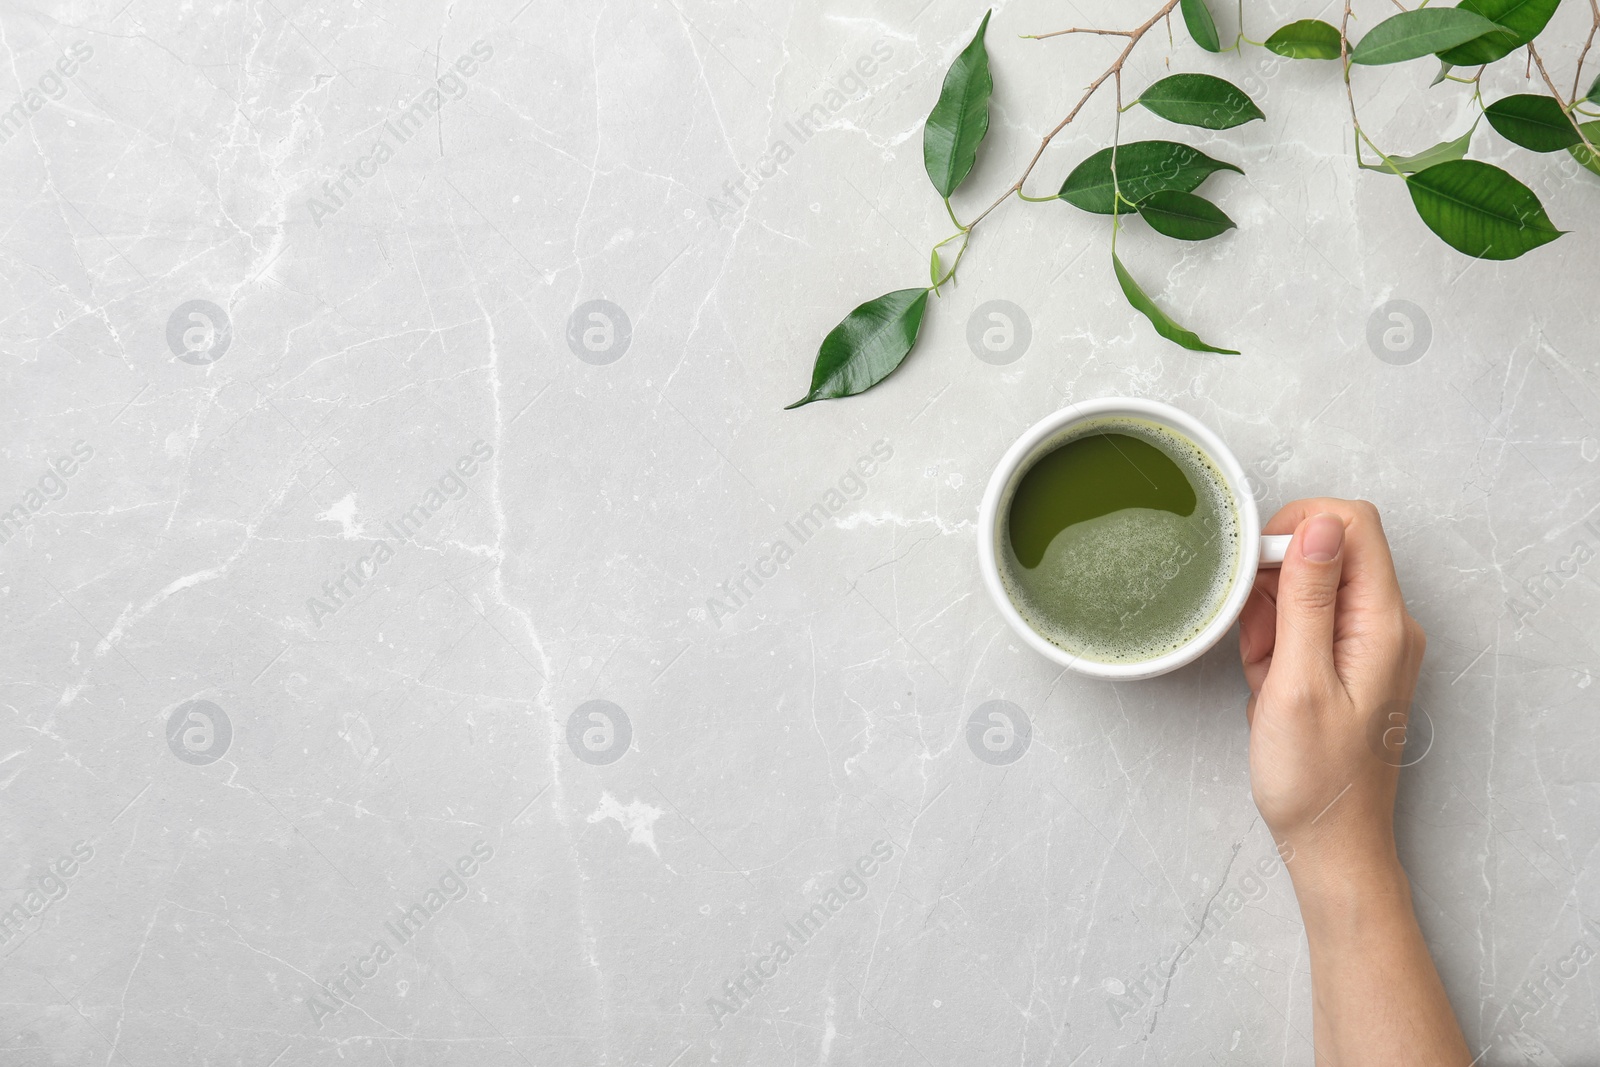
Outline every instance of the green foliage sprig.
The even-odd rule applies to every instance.
[[[1266,116],[1256,102],[1228,80],[1197,72],[1162,77],[1125,106],[1122,99],[1122,67],[1142,38],[1177,9],[1196,45],[1213,54],[1258,45],[1288,59],[1341,62],[1349,102],[1357,166],[1402,178],[1421,221],[1447,244],[1470,257],[1499,260],[1516,258],[1562,236],[1533,191],[1498,166],[1465,158],[1477,123],[1466,134],[1409,156],[1385,153],[1359,125],[1351,82],[1351,68],[1437,57],[1441,67],[1433,84],[1448,81],[1471,85],[1474,101],[1497,135],[1535,153],[1566,151],[1584,167],[1600,176],[1600,120],[1600,95],[1600,76],[1579,96],[1584,64],[1600,26],[1600,3],[1590,2],[1595,17],[1578,59],[1569,98],[1555,86],[1535,45],[1561,0],[1460,0],[1456,7],[1406,9],[1379,22],[1356,42],[1349,40],[1350,1],[1338,27],[1314,18],[1282,25],[1263,42],[1251,41],[1241,32],[1225,50],[1205,0],[1167,0],[1148,20],[1129,31],[1075,28],[1032,36],[1035,41],[1074,33],[1121,37],[1127,42],[1111,66],[1091,83],[1065,118],[1046,135],[1019,178],[969,223],[961,223],[950,200],[971,172],[988,129],[993,82],[985,40],[992,11],[949,68],[924,129],[923,154],[926,172],[958,232],[932,247],[928,286],[891,292],[856,307],[821,343],[808,393],[789,407],[857,394],[879,383],[900,366],[915,345],[931,294],[953,281],[977,225],[1013,195],[1027,202],[1063,201],[1086,212],[1111,216],[1112,271],[1125,298],[1165,338],[1191,351],[1238,354],[1207,343],[1164,313],[1127,270],[1116,251],[1121,215],[1138,214],[1160,235],[1191,242],[1216,238],[1236,226],[1220,208],[1195,192],[1212,174],[1242,169],[1182,143],[1163,140],[1120,142],[1120,115],[1138,105],[1170,123],[1223,131]],[[1080,161],[1052,196],[1030,197],[1022,189],[1047,147],[1109,79],[1115,86],[1118,122],[1112,144]],[[1479,87],[1485,67],[1524,48],[1550,94],[1518,94],[1485,104]],[[1471,78],[1451,72],[1476,65]],[[953,258],[940,252],[959,241]],[[1378,156],[1369,164],[1362,146]]]

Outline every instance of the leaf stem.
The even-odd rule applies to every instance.
[[[1239,0],[1238,7],[1238,30],[1233,44],[1224,49],[1220,49],[1219,54],[1225,54],[1230,52],[1242,54],[1241,42],[1247,42],[1253,45],[1259,44],[1259,42],[1250,41],[1244,33],[1243,0]],[[1170,36],[1170,23],[1169,25],[1169,38]]]
[[[1388,168],[1398,176],[1405,178],[1403,170],[1399,168],[1392,158],[1385,154],[1369,136],[1357,125],[1355,129],[1360,138],[1365,141],[1380,157]]]
[[[943,202],[949,217],[953,224],[963,233],[969,230],[970,226],[963,226],[959,221],[955,215],[949,197],[944,197]]]
[[[1048,202],[1060,199],[1059,193],[1048,196],[1040,197],[1033,197],[1019,192],[1017,195],[1020,199],[1027,202],[1040,203]]]

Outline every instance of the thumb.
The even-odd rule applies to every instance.
[[[1333,674],[1332,648],[1338,588],[1340,583],[1345,526],[1341,517],[1323,512],[1306,519],[1296,531],[1281,568],[1278,584],[1274,668],[1286,668],[1289,674],[1304,678],[1329,677]]]

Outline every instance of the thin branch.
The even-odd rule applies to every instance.
[[[1600,31],[1600,0],[1589,0],[1592,12],[1592,24],[1582,49],[1579,55],[1574,76],[1573,90],[1571,96],[1575,102],[1579,96],[1583,66],[1588,53],[1595,39],[1597,31]]]
[[[1532,60],[1537,67],[1545,83],[1585,147],[1592,154],[1596,153],[1595,145],[1590,142],[1581,125],[1568,109],[1570,105],[1563,98],[1550,76],[1534,44],[1530,42],[1527,47]]]
[[[1128,36],[1128,42],[1112,65],[1091,83],[1073,109],[1044,138],[1019,178],[968,225],[969,230],[1015,193],[1021,193],[1025,182],[1051,142],[1078,114],[1101,85],[1108,79],[1120,73],[1125,62],[1144,35],[1179,4],[1180,0],[1167,0],[1163,7],[1138,28],[1118,34]],[[1056,35],[1047,34],[1040,38]]]
[[[1113,142],[1111,160],[1111,171],[1113,187],[1114,212],[1118,202],[1124,199],[1121,194],[1117,159],[1120,146],[1120,130],[1121,116],[1123,112],[1122,73],[1120,68],[1115,75],[1116,116],[1114,122]]]
[[[1341,57],[1347,96],[1354,134],[1353,140],[1358,167],[1365,167],[1361,152],[1361,144],[1363,140],[1378,155],[1384,164],[1392,173],[1403,178],[1405,174],[1389,155],[1384,152],[1362,128],[1357,115],[1353,94],[1353,87],[1350,75],[1349,43],[1347,34],[1348,22],[1352,16],[1351,3],[1346,0],[1339,30],[1340,36]]]
[[[1122,76],[1120,68],[1115,75],[1116,112],[1111,161],[1111,174],[1113,186],[1113,198],[1111,252],[1114,263],[1116,259],[1117,238],[1120,231],[1120,207],[1124,200],[1120,190],[1117,166],[1117,156],[1120,143],[1120,124],[1122,112]]]
[[[1023,35],[1024,39],[1042,40],[1058,36],[1073,34],[1090,34],[1112,36],[1122,36],[1127,37],[1133,35],[1133,31],[1084,28],[1071,28],[1038,35]]]
[[[1353,96],[1353,87],[1350,75],[1351,62],[1349,56],[1348,23],[1352,15],[1351,3],[1347,0],[1344,7],[1339,30],[1340,38],[1340,56],[1347,93],[1347,98],[1355,134],[1354,141],[1358,166],[1362,165],[1360,144],[1361,130]]]

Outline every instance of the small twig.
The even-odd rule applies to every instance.
[[[1365,167],[1361,154],[1361,145],[1363,141],[1376,152],[1388,169],[1396,175],[1404,178],[1404,173],[1389,155],[1384,152],[1364,131],[1360,125],[1354,101],[1352,81],[1350,75],[1351,62],[1349,58],[1348,22],[1352,15],[1351,3],[1346,0],[1339,30],[1340,36],[1341,59],[1343,63],[1343,73],[1354,133],[1354,145],[1358,167]]]
[[[1114,207],[1116,202],[1124,199],[1120,190],[1120,184],[1117,166],[1120,143],[1120,130],[1121,116],[1123,112],[1122,99],[1122,72],[1118,68],[1114,79],[1117,110],[1114,125],[1113,142],[1111,160],[1111,171],[1113,182],[1113,189]]]
[[[1350,113],[1355,134],[1354,143],[1358,166],[1362,165],[1360,144],[1361,130],[1353,96],[1353,87],[1350,75],[1351,62],[1349,57],[1348,22],[1352,15],[1351,3],[1347,0],[1344,7],[1339,30],[1340,36],[1340,54]]]
[[[1530,42],[1527,47],[1531,59],[1538,69],[1545,83],[1585,147],[1592,154],[1596,152],[1594,144],[1590,142],[1581,125],[1570,113],[1568,102],[1563,98],[1550,76],[1534,44]]]
[[[1573,90],[1571,96],[1575,102],[1579,97],[1583,67],[1588,53],[1595,39],[1597,31],[1600,31],[1600,0],[1590,0],[1590,4],[1593,18],[1591,27],[1579,55],[1574,76]]]
[[[1178,6],[1179,0],[1167,0],[1163,7],[1144,23],[1135,29],[1115,34],[1128,37],[1128,43],[1111,66],[1092,82],[1065,118],[1046,135],[1019,178],[967,226],[969,230],[1012,195],[1021,192],[1027,179],[1050,143],[1078,114],[1102,84],[1108,79],[1120,73],[1125,62],[1144,35],[1163,18]],[[1040,39],[1056,34],[1044,34]]]
[[[1117,168],[1117,156],[1120,143],[1120,125],[1122,110],[1122,93],[1121,72],[1119,68],[1115,75],[1115,86],[1117,107],[1113,139],[1111,162],[1111,173],[1113,184],[1113,198],[1111,250],[1112,260],[1116,261],[1116,252],[1117,238],[1120,231],[1120,206],[1126,201],[1121,194]]]
[[[1038,35],[1023,35],[1024,39],[1042,40],[1058,36],[1073,34],[1090,34],[1112,36],[1132,36],[1134,31],[1084,28],[1070,28]]]

